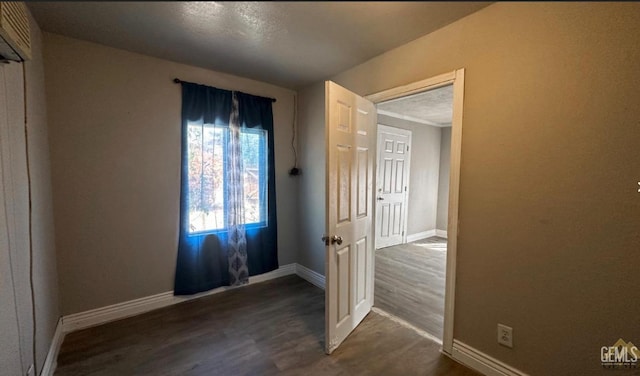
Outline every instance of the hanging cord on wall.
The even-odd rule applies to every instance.
[[[29,247],[29,276],[32,311],[32,346],[33,368],[34,374],[38,375],[37,369],[36,348],[36,320],[35,299],[34,278],[33,268],[34,264],[33,259],[33,250],[32,217],[32,191],[29,150],[28,127],[27,102],[27,83],[25,62],[22,63],[23,79],[23,88],[24,122],[25,144],[28,196],[28,203]]]
[[[289,171],[289,175],[296,176],[300,174],[300,170],[297,166],[297,150],[296,146],[297,132],[297,94],[294,94],[293,99],[293,108],[292,131],[291,146],[294,156],[294,166]]]

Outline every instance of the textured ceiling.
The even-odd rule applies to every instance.
[[[453,85],[448,85],[440,88],[393,100],[381,103],[377,105],[378,113],[389,116],[395,117],[440,127],[451,126],[453,105]]]
[[[327,78],[382,53],[433,31],[487,6],[490,2],[28,2],[29,7],[41,28],[48,31],[131,51],[294,88]]]

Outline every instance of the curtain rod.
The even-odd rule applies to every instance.
[[[181,80],[178,78],[174,78],[173,81],[176,84],[187,83],[191,83],[186,81]],[[266,97],[265,98],[269,99],[273,102],[274,102],[278,101],[274,98]],[[207,86],[209,85],[204,85]]]

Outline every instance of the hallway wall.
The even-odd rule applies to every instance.
[[[437,216],[436,221],[436,230],[447,231],[448,211],[449,187],[450,158],[451,150],[451,127],[441,127],[440,158],[439,170],[438,189]]]

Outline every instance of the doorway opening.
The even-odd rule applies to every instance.
[[[442,329],[442,352],[451,356],[454,350],[453,327],[455,292],[455,284],[461,144],[464,89],[464,69],[458,69],[432,78],[373,94],[364,98],[330,81],[325,82],[323,99],[325,103],[324,109],[326,166],[323,185],[319,180],[317,186],[325,186],[324,234],[322,238],[325,248],[325,352],[330,355],[365,318],[372,308],[374,299],[375,239],[376,183],[376,134],[377,104],[395,99],[429,91],[453,84],[453,105],[451,127],[451,143],[447,230],[444,306]],[[419,149],[414,140],[410,148]]]
[[[415,327],[434,340],[442,344],[444,332],[445,300],[447,261],[447,241],[451,144],[451,136],[453,117],[453,83],[376,103],[378,116],[375,197],[375,248],[374,307],[400,319]]]

